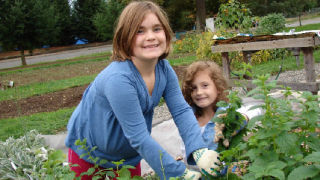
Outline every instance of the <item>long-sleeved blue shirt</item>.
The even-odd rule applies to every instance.
[[[77,139],[87,139],[87,145],[89,148],[98,147],[91,154],[96,157],[110,161],[102,166],[106,168],[116,166],[110,162],[125,159],[124,164],[137,165],[143,157],[163,180],[163,173],[167,178],[181,176],[186,168],[183,162],[176,161],[150,136],[152,125],[153,110],[158,104],[161,97],[164,97],[172,116],[186,147],[186,153],[190,164],[195,164],[191,154],[194,151],[201,148],[207,147],[202,138],[199,126],[191,108],[185,101],[180,89],[177,76],[167,60],[159,60],[155,68],[155,82],[152,96],[149,95],[147,87],[139,72],[134,65],[131,60],[118,62],[118,61],[113,62],[102,71],[88,87],[84,93],[82,99],[70,118],[67,128],[68,134],[65,142],[67,147],[69,147],[76,152],[79,156],[85,152],[81,150],[74,144]],[[84,160],[91,162],[86,156]],[[162,170],[161,162],[164,169],[164,174]]]

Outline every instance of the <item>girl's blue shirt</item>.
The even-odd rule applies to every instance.
[[[100,73],[84,92],[82,99],[70,118],[67,128],[68,134],[65,142],[67,147],[71,148],[79,155],[86,153],[75,145],[75,141],[79,139],[87,139],[87,145],[89,149],[97,147],[91,154],[94,158],[97,157],[108,160],[109,162],[101,166],[107,168],[116,166],[110,162],[115,161],[125,160],[124,164],[137,165],[143,157],[163,180],[163,173],[167,178],[181,176],[186,167],[183,162],[177,161],[168,154],[150,135],[152,127],[152,120],[154,108],[158,105],[161,97],[165,97],[164,98],[185,145],[189,164],[195,164],[191,154],[194,150],[207,147],[201,135],[200,128],[191,108],[184,99],[180,89],[177,76],[167,60],[159,60],[155,68],[155,82],[152,96],[149,95],[147,87],[139,72],[130,59],[125,61],[114,61]],[[85,155],[84,160],[92,163]],[[164,169],[164,173],[162,171],[162,165]]]
[[[216,151],[216,150],[218,147],[218,143],[214,143],[215,132],[214,127],[215,127],[215,123],[211,121],[209,121],[206,125],[204,130],[202,134],[203,139],[206,144],[207,144],[208,148],[208,149]],[[224,110],[225,110],[228,108],[220,107],[215,111],[217,112]],[[215,113],[214,117],[213,118],[217,116],[218,113]]]

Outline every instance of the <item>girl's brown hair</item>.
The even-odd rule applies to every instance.
[[[154,13],[158,18],[164,29],[166,37],[167,47],[165,51],[158,59],[163,59],[167,57],[169,53],[171,48],[172,30],[169,23],[166,13],[156,4],[152,2],[148,1],[133,1],[125,7],[118,19],[118,23],[116,27],[115,32],[113,39],[113,51],[111,59],[113,60],[122,61],[126,59],[131,59],[132,53],[132,48],[135,37],[144,18],[147,13]]]
[[[202,109],[197,106],[193,101],[191,97],[192,89],[192,83],[194,79],[197,72],[206,70],[209,74],[210,77],[214,83],[219,93],[218,95],[215,103],[219,102],[220,101],[224,101],[228,102],[227,94],[226,90],[228,89],[228,85],[227,81],[223,75],[221,68],[215,63],[212,61],[196,61],[187,67],[183,80],[182,85],[182,92],[185,99],[190,106],[195,107],[195,114],[198,118],[202,115]],[[213,106],[214,110],[215,111],[217,107]]]

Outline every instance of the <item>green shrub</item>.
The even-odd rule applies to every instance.
[[[251,107],[251,109],[258,108],[262,108],[265,113],[252,118],[248,123],[247,128],[250,135],[247,141],[244,141],[232,149],[221,152],[222,159],[228,159],[247,160],[250,162],[247,173],[243,176],[243,179],[286,179],[291,180],[316,179],[320,179],[320,145],[319,132],[316,131],[319,127],[320,117],[319,96],[312,95],[311,92],[295,93],[300,96],[292,98],[293,91],[288,88],[282,92],[283,98],[277,98],[270,96],[271,89],[277,88],[276,81],[268,82],[270,75],[262,75],[252,82],[258,86],[246,95],[264,101],[261,105]],[[294,110],[293,107],[298,108]]]
[[[173,53],[195,53],[197,48],[198,48],[199,39],[199,35],[193,32],[189,32],[185,34],[183,39],[175,41],[173,44]]]
[[[45,148],[45,144],[43,138],[37,131],[33,130],[21,137],[17,139],[10,137],[4,142],[0,142],[0,179],[9,179],[7,180],[21,179],[74,179],[75,175],[72,171],[71,173],[69,166],[63,164],[66,158],[64,153],[60,150],[56,151],[51,149]]]
[[[273,13],[266,16],[262,17],[259,23],[259,25],[256,31],[256,34],[260,35],[265,34],[273,34],[284,30],[285,26],[285,17],[281,14]]]
[[[252,20],[250,16],[251,15],[251,11],[243,4],[242,4],[236,0],[230,0],[226,3],[220,6],[216,21],[216,27],[218,27],[218,29],[230,29],[237,30],[244,33],[248,32],[249,29],[252,25]]]
[[[222,64],[221,55],[221,53],[213,53],[211,48],[214,42],[214,40],[212,39],[215,33],[211,32],[204,32],[200,35],[199,40],[199,45],[196,51],[197,59],[208,60],[212,60],[219,64],[220,65]],[[219,33],[217,36],[220,35]]]

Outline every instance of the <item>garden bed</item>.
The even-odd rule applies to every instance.
[[[0,101],[0,119],[29,115],[36,113],[43,112],[50,112],[65,108],[70,107],[76,106],[80,101],[83,93],[85,89],[88,85],[83,85],[85,86],[74,87],[63,90],[45,94],[41,95],[38,95],[30,97],[17,100]],[[25,84],[29,84],[32,82],[41,82],[44,76],[32,76],[32,78],[25,78],[24,81]],[[174,69],[177,74],[179,79],[183,78],[182,77],[184,72],[185,66],[175,66]],[[62,76],[69,76],[71,73],[63,73]],[[67,77],[61,77],[58,79],[63,79]],[[50,72],[50,69],[45,70]]]

